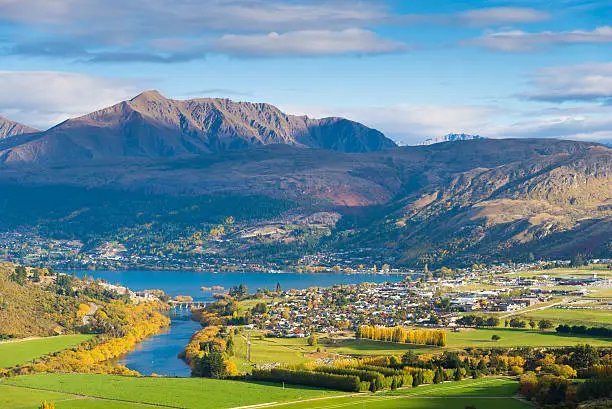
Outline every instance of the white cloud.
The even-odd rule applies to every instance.
[[[519,30],[492,32],[478,38],[466,41],[462,43],[464,45],[477,46],[503,52],[531,52],[539,50],[543,47],[557,45],[612,43],[612,26],[598,27],[591,31],[582,30],[566,31],[559,32],[547,31],[535,33],[531,33]]]
[[[361,1],[339,0],[332,2],[311,0],[208,0],[204,2],[200,0],[107,0],[102,2],[98,0],[30,0],[26,2],[18,0],[0,0],[0,14],[5,19],[31,24],[47,24],[54,29],[91,36],[108,35],[108,40],[120,38],[135,40],[133,34],[140,33],[162,35],[193,33],[198,31],[245,32],[270,31],[286,31],[325,28],[341,29],[382,20],[387,17],[386,7],[375,1]]]
[[[612,63],[587,63],[578,65],[541,69],[534,74],[531,83],[536,89],[536,91],[521,94],[525,98],[538,101],[553,102],[579,101],[592,102],[606,102],[612,99]]]
[[[498,26],[507,24],[526,23],[533,23],[547,20],[551,17],[549,13],[544,12],[530,8],[510,7],[497,7],[493,8],[477,9],[459,13],[457,17],[460,22],[472,26],[482,26],[487,27]]]
[[[71,117],[82,115],[113,104],[133,96],[137,93],[137,89],[127,81],[81,74],[49,71],[0,71],[0,110],[7,118],[43,129],[47,128]]]
[[[266,35],[226,35],[215,41],[212,45],[213,51],[240,57],[283,56],[314,56],[344,54],[378,54],[407,51],[408,47],[402,43],[382,38],[375,33],[367,30],[353,28],[340,31],[317,30],[297,31],[279,34],[274,32]]]
[[[530,120],[521,121],[502,127],[492,134],[497,137],[513,137],[552,138],[597,141],[604,141],[612,139],[612,117],[608,116],[563,116],[559,117],[537,118]]]

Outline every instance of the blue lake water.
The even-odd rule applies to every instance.
[[[255,292],[258,288],[274,290],[279,282],[283,290],[292,289],[302,289],[314,286],[328,287],[337,284],[356,284],[366,282],[396,282],[401,280],[405,277],[401,275],[337,274],[326,273],[308,274],[286,273],[250,272],[222,272],[218,273],[202,272],[176,271],[78,271],[74,273],[81,278],[85,275],[102,279],[110,283],[124,285],[136,291],[148,289],[161,289],[171,296],[182,295],[192,296],[196,301],[205,301],[212,300],[212,292],[202,292],[201,287],[221,286],[226,290],[241,283],[246,285],[251,293]]]
[[[302,289],[314,286],[328,287],[337,284],[356,284],[366,282],[396,282],[405,278],[400,275],[334,274],[315,274],[243,272],[221,273],[161,271],[81,271],[75,273],[78,277],[88,276],[105,280],[110,283],[124,285],[136,291],[148,289],[161,289],[171,296],[188,295],[199,301],[213,300],[211,291],[201,291],[201,287],[221,286],[226,289],[244,283],[252,293],[259,288],[275,289],[278,282],[282,289]],[[190,377],[190,368],[177,357],[194,333],[201,329],[200,323],[190,321],[188,316],[171,314],[172,322],[168,329],[140,343],[137,348],[118,360],[118,362],[145,375],[155,374],[169,376]]]

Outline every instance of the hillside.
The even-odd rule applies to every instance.
[[[125,160],[112,162],[93,161],[70,165],[55,165],[42,171],[39,165],[5,165],[0,174],[0,190],[2,194],[0,221],[8,229],[32,229],[48,237],[83,239],[86,251],[93,251],[109,240],[140,254],[162,254],[179,249],[188,257],[204,254],[214,257],[233,256],[252,260],[294,262],[306,254],[342,252],[348,258],[366,256],[374,262],[408,265],[469,264],[477,260],[500,261],[525,259],[532,252],[537,258],[566,257],[579,253],[596,256],[610,256],[612,239],[612,150],[599,144],[556,140],[496,140],[488,139],[392,149],[358,154],[276,145],[187,158]],[[230,215],[237,221],[223,230],[222,239],[207,233]]]
[[[21,134],[39,132],[39,130],[27,126],[7,119],[0,115],[0,140],[12,137]]]
[[[49,336],[71,331],[79,324],[77,318],[78,300],[72,297],[61,296],[54,293],[41,290],[37,285],[20,285],[8,279],[9,275],[15,270],[14,264],[1,262],[0,267],[0,335],[20,338],[34,336]]]
[[[0,162],[43,163],[117,159],[129,157],[150,158],[165,158],[208,154],[252,147],[278,144],[332,150],[344,152],[366,152],[395,147],[395,143],[376,130],[343,118],[312,119],[304,116],[294,116],[285,114],[271,104],[236,102],[224,99],[198,99],[182,101],[165,98],[156,91],[147,91],[132,99],[84,116],[66,121],[44,132],[12,139],[0,144]]]

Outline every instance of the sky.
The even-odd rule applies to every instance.
[[[169,98],[217,97],[271,103],[288,113],[315,116],[343,116],[378,129],[400,144],[419,144],[426,139],[452,133],[468,133],[491,137],[548,137],[612,142],[612,0],[172,0],[0,0],[0,115],[44,130],[64,120],[120,102],[148,89],[156,89]]]

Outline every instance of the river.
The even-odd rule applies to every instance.
[[[88,276],[101,279],[110,283],[123,285],[135,291],[150,289],[161,289],[171,296],[188,295],[199,301],[209,301],[213,299],[211,291],[201,291],[201,287],[221,286],[225,289],[244,283],[252,293],[259,288],[275,289],[278,282],[282,289],[300,289],[316,286],[324,287],[339,284],[356,284],[366,282],[396,282],[404,278],[400,275],[334,274],[325,273],[311,274],[252,272],[213,273],[197,272],[154,271],[74,271],[78,277]],[[169,376],[188,377],[191,369],[176,357],[188,342],[192,334],[201,329],[199,323],[191,321],[188,316],[171,314],[172,322],[168,329],[140,343],[137,348],[124,356],[117,362],[144,375],[154,374]]]

